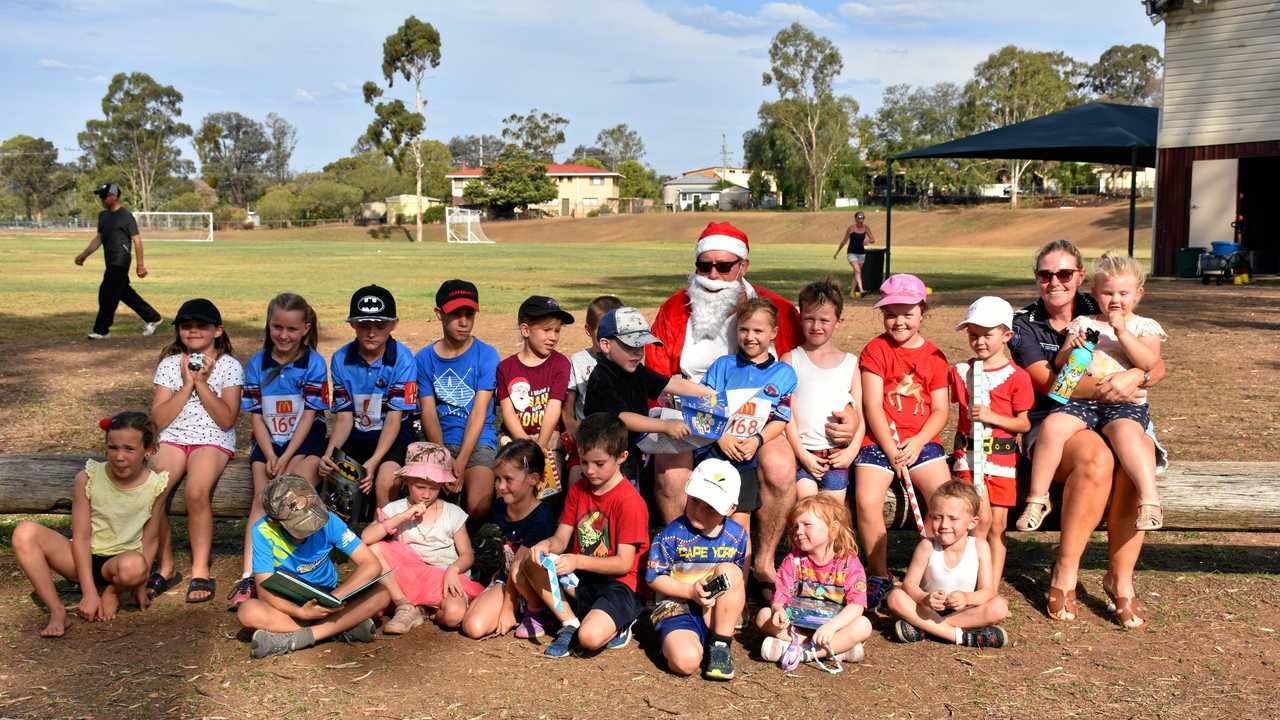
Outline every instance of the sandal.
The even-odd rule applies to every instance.
[[[1050,585],[1046,601],[1046,613],[1051,619],[1059,621],[1072,621],[1076,619],[1077,606],[1076,591],[1074,587],[1067,592]]]
[[[185,601],[190,604],[202,603],[211,600],[216,592],[216,580],[211,578],[205,578],[193,577],[190,581],[187,589]],[[192,595],[198,592],[202,592],[206,593],[204,597],[200,598],[193,598]]]
[[[1161,529],[1163,526],[1163,512],[1162,505],[1157,502],[1145,502],[1138,505],[1139,513],[1135,525],[1136,529],[1140,531],[1152,531]]]
[[[229,611],[235,611],[240,605],[246,601],[257,597],[256,585],[252,577],[239,579],[227,597]]]
[[[1033,531],[1039,529],[1048,515],[1052,512],[1053,507],[1049,495],[1026,497],[1026,505],[1015,526],[1022,531]]]
[[[174,575],[170,578],[166,578],[157,571],[153,571],[150,575],[146,584],[148,599],[154,600],[178,584],[183,578],[182,574],[175,571]]]
[[[1102,585],[1104,592],[1108,598],[1107,610],[1120,625],[1127,629],[1140,629],[1146,626],[1147,620],[1144,608],[1138,603],[1136,597],[1119,597],[1108,582],[1108,576],[1104,576]]]

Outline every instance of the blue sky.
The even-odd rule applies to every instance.
[[[60,148],[73,149],[86,120],[97,116],[109,77],[116,72],[144,71],[185,94],[183,119],[194,127],[209,112],[237,111],[259,119],[274,111],[298,126],[295,170],[315,170],[346,153],[372,117],[358,90],[365,80],[380,79],[381,43],[410,13],[434,24],[442,35],[442,63],[425,85],[428,137],[445,140],[456,134],[499,133],[503,116],[537,107],[571,119],[561,157],[579,143],[590,144],[599,130],[624,121],[642,134],[650,164],[667,174],[719,162],[722,131],[733,159],[741,160],[741,134],[755,125],[759,102],[775,97],[773,89],[760,85],[771,35],[795,19],[835,41],[845,58],[837,90],[853,96],[865,112],[876,109],[885,85],[965,81],[978,61],[1005,44],[1065,52],[1089,62],[1113,44],[1147,43],[1163,49],[1163,26],[1151,26],[1138,0],[1079,0],[1069,3],[1028,0],[884,0],[785,2],[638,0],[559,2],[552,0],[466,0],[450,2],[348,2],[340,0],[204,0],[198,3],[149,0],[5,0],[6,40],[0,47],[0,94],[9,112],[0,113],[0,139],[22,133],[49,138]]]

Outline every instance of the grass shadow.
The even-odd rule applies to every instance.
[[[413,237],[405,226],[399,225],[375,225],[369,227],[367,231],[369,238],[377,240],[403,240],[407,242],[411,242]]]

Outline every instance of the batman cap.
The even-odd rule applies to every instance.
[[[377,285],[371,285],[358,289],[351,297],[348,322],[394,321],[398,319],[395,299],[390,291]]]

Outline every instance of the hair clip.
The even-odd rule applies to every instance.
[[[104,431],[106,431],[110,429],[112,422],[111,418],[101,418],[98,423],[99,427]]]

